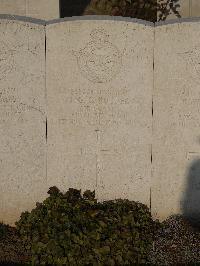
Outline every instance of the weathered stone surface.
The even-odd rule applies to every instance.
[[[26,16],[41,19],[48,20],[60,18],[59,4],[59,0],[27,0],[27,9]]]
[[[85,20],[69,21],[47,25],[47,67],[48,131],[48,148],[47,173],[49,185],[57,185],[61,190],[65,191],[70,187],[82,188],[82,193],[87,189],[95,190],[97,200],[113,199],[122,197],[140,201],[149,206],[151,169],[151,152],[152,116],[151,112],[153,77],[153,28],[136,22],[96,20]]]
[[[18,15],[25,16],[26,14],[26,0],[0,0],[0,13],[3,14],[7,14]]]
[[[0,0],[0,14],[7,14],[25,16],[40,19],[48,20],[55,19],[60,17],[59,6],[59,0]]]
[[[11,21],[4,19],[0,21],[0,122],[0,177],[1,181],[0,192],[0,219],[7,223],[13,225],[16,220],[20,218],[21,211],[30,210],[35,207],[35,203],[45,197],[46,192],[46,141],[45,136],[46,130],[45,74],[45,31],[44,26],[16,20]]]
[[[191,9],[190,13],[191,12],[190,16],[193,17],[199,17],[200,15],[200,1],[198,0],[192,0],[191,2],[191,6],[190,11]]]
[[[153,118],[153,171],[151,203],[153,216],[162,220],[171,214],[182,213],[185,215],[199,215],[199,199],[200,166],[199,162],[200,156],[200,136],[199,132],[200,124],[200,93],[199,88],[200,80],[199,76],[200,70],[199,63],[200,49],[199,45],[200,33],[200,25],[199,21],[188,22],[186,22],[163,25],[155,27],[155,58],[153,102],[154,107]]]

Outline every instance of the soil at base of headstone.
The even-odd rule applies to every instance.
[[[166,220],[162,222],[164,224],[164,228],[158,231],[155,235],[155,240],[153,243],[151,250],[148,255],[148,264],[161,265],[172,265],[186,264],[191,265],[191,263],[200,264],[200,229],[194,227],[185,219],[180,215],[175,215],[170,217]],[[26,263],[31,255],[25,248],[21,243],[19,236],[16,231],[15,227],[9,227],[8,232],[4,238],[0,238],[0,259],[1,265],[5,265],[1,262],[8,263],[17,263]]]

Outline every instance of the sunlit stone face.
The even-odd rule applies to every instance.
[[[73,53],[77,58],[78,65],[82,75],[92,82],[97,83],[102,83],[107,82],[114,78],[120,71],[121,61],[122,60],[121,55],[117,47],[108,41],[108,36],[105,30],[99,28],[92,31],[90,35],[92,40],[86,46],[86,47],[77,52],[73,50]]]
[[[5,42],[1,40],[0,43],[0,80],[6,77],[8,73],[12,71],[13,67],[14,59],[13,54],[14,56],[14,50],[9,49],[9,46]]]

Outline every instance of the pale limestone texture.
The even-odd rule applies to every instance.
[[[48,185],[56,185],[62,191],[66,191],[70,187],[81,189],[82,194],[86,189],[95,190],[95,197],[100,201],[118,198],[127,198],[131,200],[139,201],[149,206],[150,198],[152,114],[151,115],[153,76],[153,47],[154,29],[150,26],[128,21],[90,20],[85,19],[77,21],[64,21],[46,26],[47,42],[47,60],[48,146],[47,173]]]
[[[25,16],[26,14],[26,0],[0,0],[0,14],[9,14]]]
[[[59,0],[0,0],[0,14],[7,14],[25,16],[40,19],[48,20],[55,19],[60,17],[59,4]]]
[[[200,1],[198,0],[191,0],[191,12],[190,17],[199,17],[200,15]]]
[[[0,219],[13,226],[15,221],[19,219],[22,211],[28,210],[32,210],[35,206],[36,201],[44,200],[48,195],[46,186],[46,116],[45,83],[45,29],[43,25],[37,25],[29,22],[17,21],[4,19],[0,21],[0,122],[0,176],[1,180],[0,193]]]
[[[185,215],[193,215],[198,216],[200,211],[199,207],[200,197],[199,191],[200,175],[200,130],[200,92],[199,88],[200,82],[200,48],[199,44],[200,36],[200,21],[195,21],[191,22],[187,22],[177,23],[159,26],[155,27],[155,48],[154,53],[155,59],[153,101],[153,172],[151,194],[151,206],[152,215],[160,220],[164,220],[170,215],[178,213],[182,213]]]

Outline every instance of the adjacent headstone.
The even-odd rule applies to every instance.
[[[48,126],[48,143],[47,176],[49,185],[56,184],[62,191],[67,191],[69,187],[81,189],[83,194],[86,189],[95,190],[96,197],[99,201],[118,198],[126,198],[138,201],[150,206],[151,167],[152,117],[153,59],[153,46],[154,30],[151,23],[144,23],[139,20],[109,21],[107,17],[99,19],[95,16],[86,16],[52,24],[46,25],[47,37],[47,72]]]
[[[199,162],[200,156],[200,92],[199,88],[200,82],[200,69],[199,65],[200,61],[200,49],[199,45],[200,35],[200,22],[195,20],[190,22],[185,22],[162,25],[157,24],[155,31],[155,58],[153,102],[153,172],[151,201],[152,213],[153,217],[158,218],[162,221],[170,215],[179,213],[188,216],[198,216],[200,212],[199,207],[199,200],[200,166]]]
[[[60,18],[60,13],[59,0],[26,0],[27,2],[27,7],[26,16],[35,18],[39,19],[48,20],[56,19]]]
[[[0,14],[8,14],[17,15],[26,16],[26,0],[0,0]]]
[[[7,223],[14,226],[14,222],[19,219],[22,211],[30,210],[35,207],[35,203],[45,198],[47,193],[46,183],[46,116],[45,83],[45,26],[26,21],[12,20],[0,18],[0,116],[0,180],[1,184],[0,189],[0,219]]]
[[[199,17],[200,15],[200,1],[198,0],[191,0],[191,9],[190,7],[191,12],[190,17]]]
[[[60,17],[59,4],[59,0],[0,0],[0,14],[7,14],[25,16],[40,19],[47,20],[56,19]]]
[[[181,18],[198,17],[200,16],[200,1],[198,0],[178,0],[175,2],[174,0],[174,6],[177,5],[176,10],[177,11],[178,11],[181,17]],[[178,18],[176,14],[171,10],[169,15],[167,15],[166,20],[176,19]],[[167,8],[171,7],[170,6],[170,2],[169,1],[165,0],[166,1],[162,1],[162,4],[167,4],[167,1],[168,3]],[[159,10],[157,13],[157,21],[159,21],[159,16],[161,13]],[[160,0],[157,0],[157,3],[161,3]]]
[[[174,5],[179,5],[176,9],[176,11],[178,11],[181,17],[182,18],[191,17],[191,0],[179,0],[175,2],[174,1]],[[166,20],[176,19],[178,18],[176,14],[171,10],[170,9],[170,13],[171,14],[167,15]],[[168,0],[164,0],[166,1],[162,1],[162,2],[163,5],[168,3],[167,8],[168,9],[170,8],[170,4]],[[157,21],[159,21],[159,16],[161,13],[159,10],[157,13]],[[157,3],[160,4],[161,2],[160,0],[157,0]],[[199,14],[200,16],[200,10],[198,10]]]

